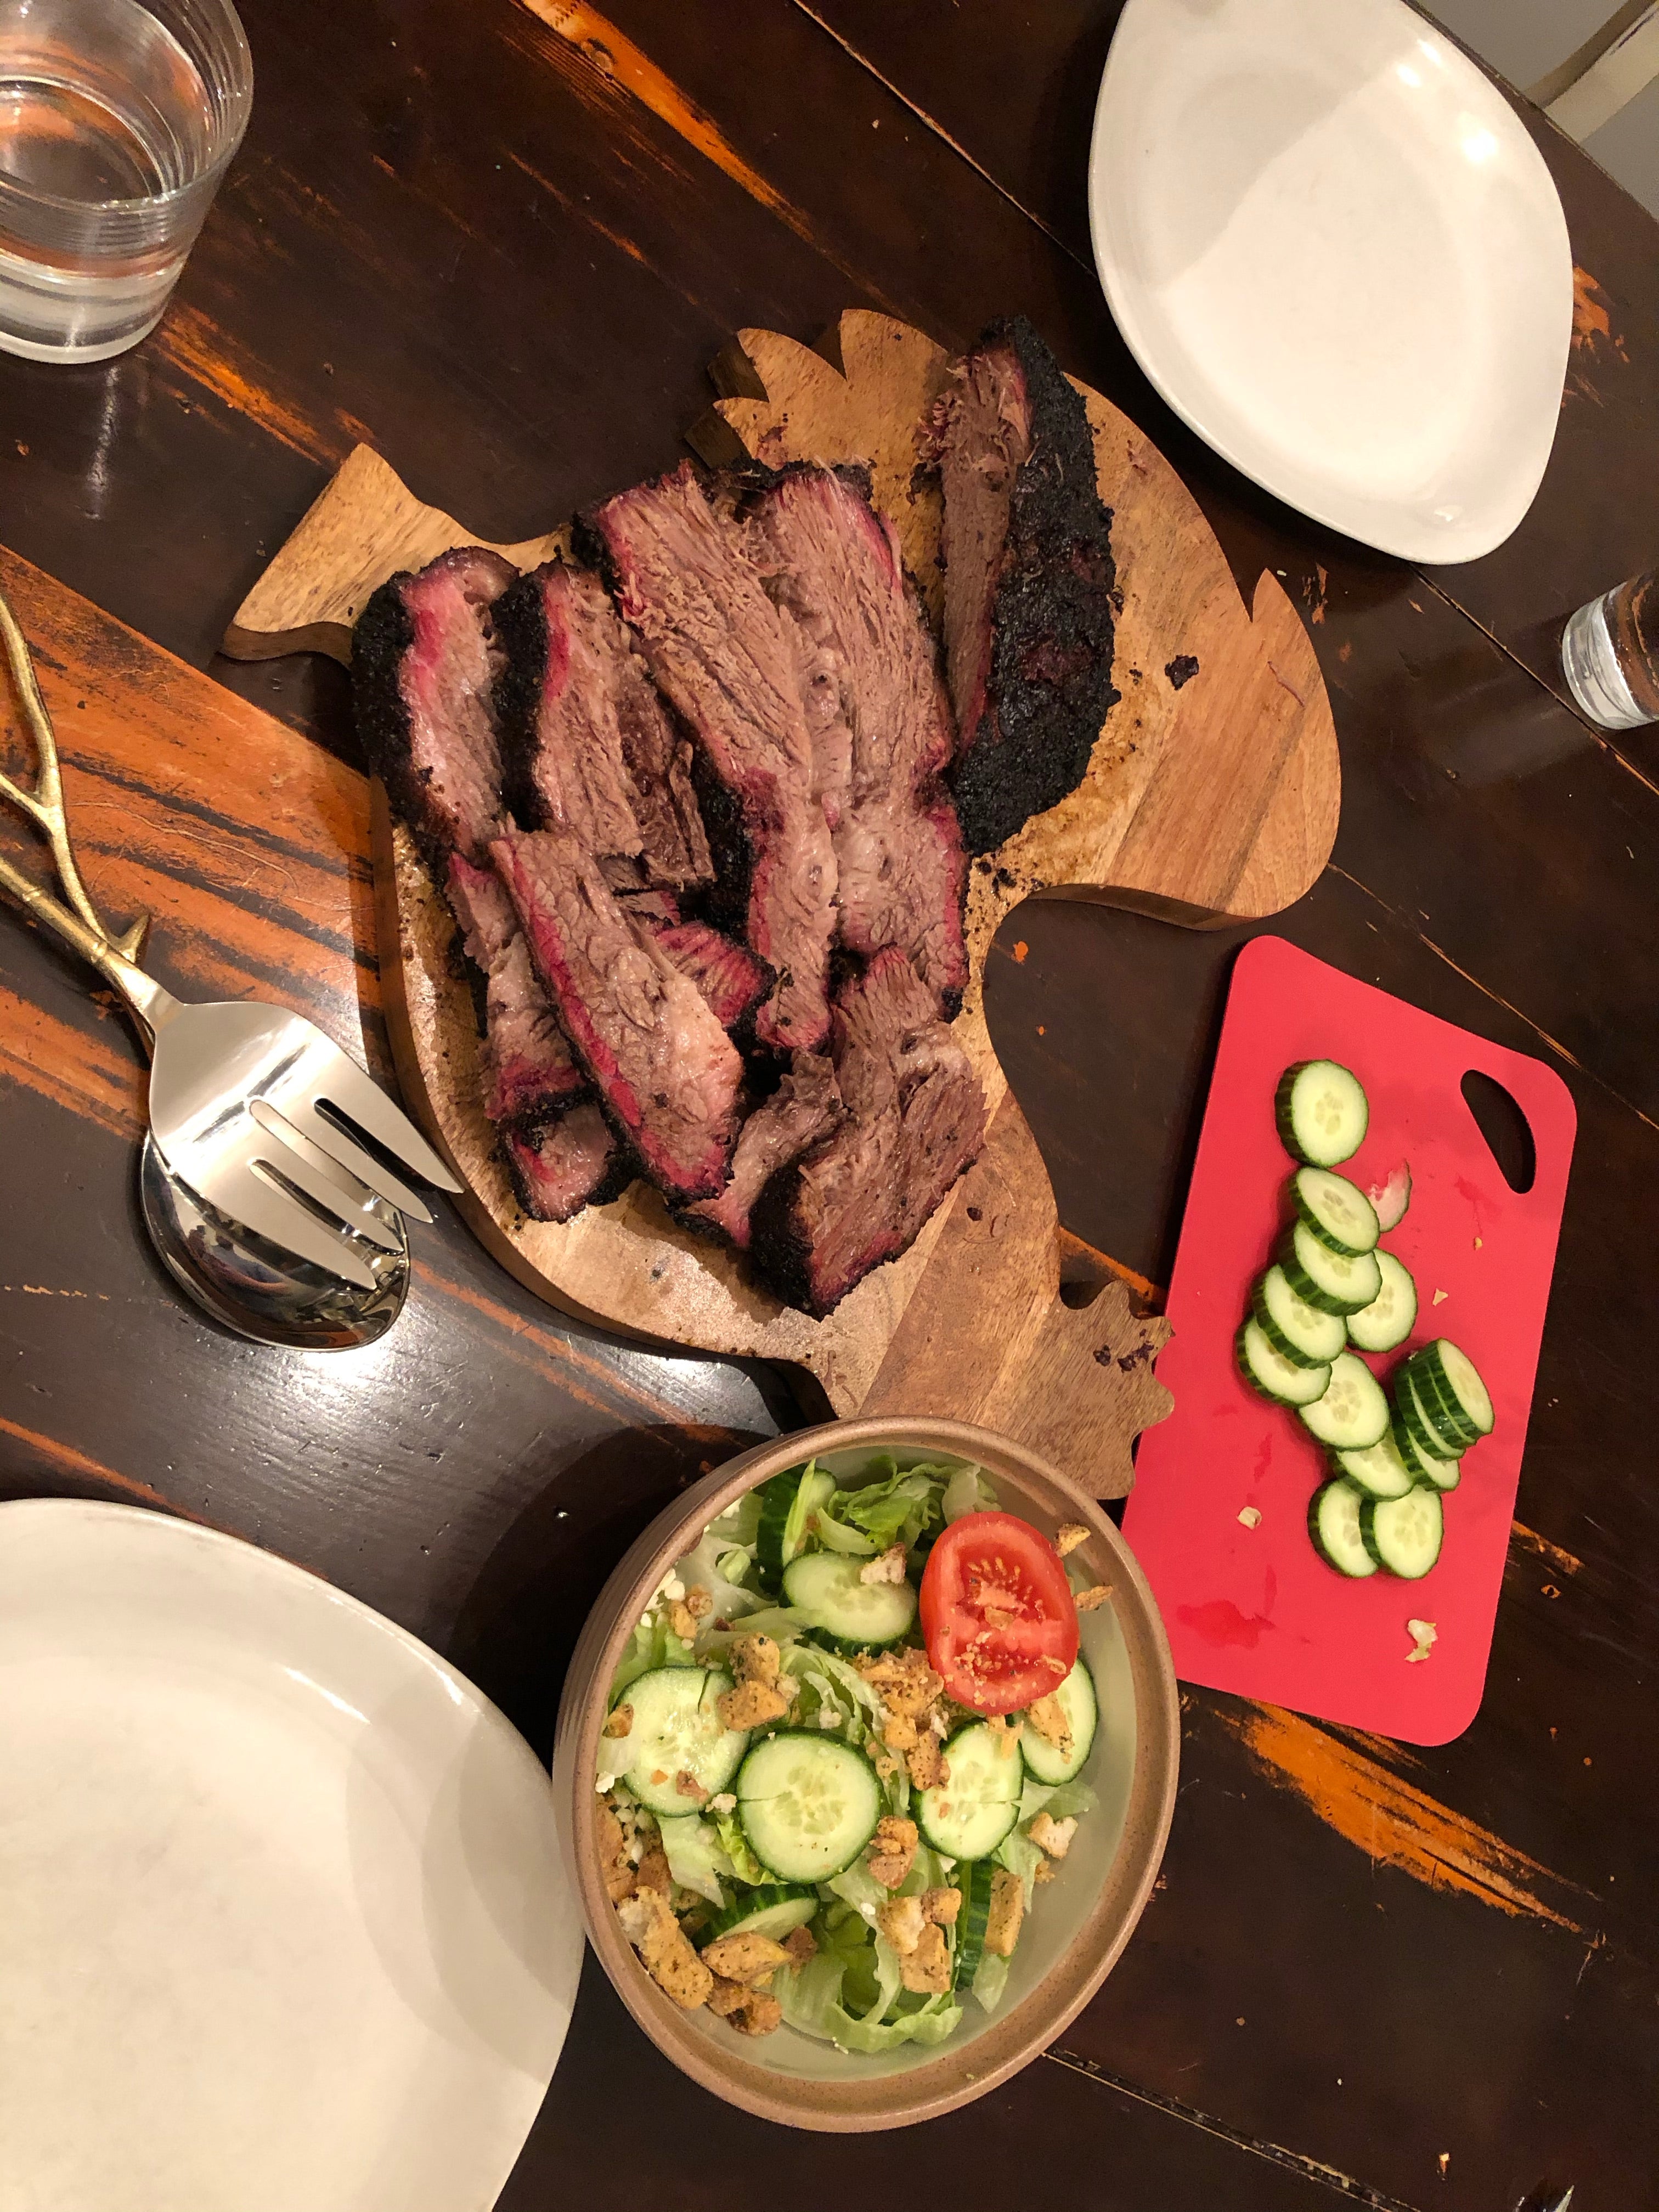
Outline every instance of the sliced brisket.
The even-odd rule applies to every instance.
[[[451,856],[447,883],[447,901],[463,933],[465,953],[486,980],[483,1058],[487,1078],[484,1111],[498,1125],[538,1118],[586,1086],[535,968],[510,897],[497,875],[455,854]]]
[[[501,764],[491,696],[502,658],[494,631],[493,608],[517,573],[500,555],[473,546],[445,554],[418,574],[397,574],[374,592],[355,629],[352,667],[354,713],[371,768],[384,781],[394,811],[413,833],[439,882],[443,880],[452,849],[479,862],[502,825]]]
[[[750,1239],[750,1215],[754,1204],[769,1179],[836,1127],[846,1115],[832,1063],[825,1054],[795,1054],[776,1091],[756,1109],[742,1127],[732,1157],[729,1182],[718,1197],[703,1200],[689,1209],[688,1220],[718,1230],[738,1250],[747,1250]]]
[[[750,1031],[755,1012],[770,992],[774,980],[769,969],[743,945],[705,922],[681,921],[659,929],[650,923],[657,945],[675,967],[695,984],[723,1028],[729,1032]]]
[[[629,1181],[628,1154],[617,1142],[596,1103],[589,1097],[543,1123],[503,1132],[503,1149],[517,1196],[525,1211],[536,1219],[565,1223],[588,1205],[603,1203],[619,1194]]]
[[[826,1315],[872,1268],[906,1250],[957,1177],[977,1154],[984,1135],[985,1103],[973,1068],[902,951],[883,951],[839,995],[834,1013],[834,1054],[837,1081],[849,1118],[803,1158],[772,1176],[752,1209],[750,1252],[760,1272],[781,1297],[816,1316]]]
[[[1116,693],[1111,684],[1115,568],[1110,546],[1110,512],[1098,496],[1093,443],[1084,404],[1030,322],[1018,318],[994,324],[955,371],[931,425],[931,447],[940,470],[944,499],[945,627],[948,671],[959,732],[959,753],[950,779],[969,852],[989,853],[1078,787]]]
[[[742,525],[724,507],[713,505],[689,463],[667,477],[619,495],[586,517],[586,528],[611,570],[623,616],[635,629],[657,683],[689,726],[697,749],[698,791],[726,911],[740,910],[749,947],[774,970],[775,983],[756,1022],[760,1042],[781,1048],[817,1047],[829,1031],[828,962],[835,924],[836,858],[823,806],[815,792],[815,760],[790,639],[745,547]]]
[[[691,785],[691,744],[675,727],[635,644],[593,573],[556,559],[520,580],[501,597],[495,617],[507,658],[495,695],[513,808],[525,826],[562,829],[577,836],[606,864],[606,875],[617,889],[636,884],[686,890],[711,880],[708,848]]]
[[[872,510],[866,485],[852,472],[805,465],[786,470],[751,503],[748,540],[794,645],[823,797],[836,848],[840,939],[866,958],[889,945],[902,948],[947,1014],[956,1012],[968,974],[962,919],[967,863],[951,799],[939,778],[951,759],[954,735],[948,703],[921,608],[907,581],[891,527]]]
[[[741,1058],[695,984],[671,963],[649,931],[629,921],[591,854],[562,831],[507,834],[491,849],[517,909],[538,969],[576,1054],[594,1084],[609,1121],[633,1149],[644,1172],[676,1202],[714,1195],[723,1186],[737,1128]]]

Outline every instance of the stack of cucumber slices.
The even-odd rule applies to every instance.
[[[1288,1187],[1293,1217],[1276,1259],[1257,1282],[1236,1344],[1242,1373],[1260,1394],[1293,1410],[1332,1460],[1334,1474],[1312,1498],[1307,1522],[1315,1547],[1329,1566],[1351,1579],[1384,1571],[1407,1579],[1420,1579],[1439,1559],[1443,1534],[1443,1495],[1458,1485],[1462,1454],[1493,1427],[1491,1398],[1474,1364],[1451,1342],[1440,1339],[1407,1358],[1393,1376],[1393,1403],[1362,1356],[1391,1353],[1407,1340],[1418,1322],[1418,1292],[1409,1271],[1378,1242],[1405,1217],[1411,1181],[1403,1169],[1370,1196],[1334,1170],[1357,1151],[1369,1129],[1369,1102],[1353,1073],[1333,1060],[1310,1060],[1285,1070],[1274,1100],[1280,1137],[1297,1164]]]

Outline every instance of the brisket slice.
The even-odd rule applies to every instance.
[[[848,1119],[800,1159],[772,1176],[751,1210],[750,1254],[759,1271],[782,1299],[818,1316],[828,1313],[872,1268],[906,1250],[952,1183],[976,1156],[984,1136],[985,1103],[973,1068],[903,953],[894,947],[878,954],[862,975],[844,987],[835,1006],[833,1059]]]
[[[776,1091],[754,1110],[742,1127],[732,1157],[730,1178],[720,1195],[693,1205],[684,1218],[692,1225],[714,1227],[738,1250],[747,1250],[750,1239],[750,1214],[756,1200],[771,1177],[834,1130],[846,1117],[833,1066],[827,1055],[796,1053]]]
[[[510,897],[498,877],[456,854],[451,856],[447,884],[447,901],[463,933],[465,954],[486,980],[483,1055],[487,1081],[483,1110],[493,1123],[502,1124],[538,1118],[586,1086],[585,1078],[576,1064],[534,966]]]
[[[618,1145],[595,1101],[587,1097],[544,1122],[505,1130],[501,1144],[515,1192],[526,1212],[540,1220],[565,1223],[588,1205],[604,1203],[621,1194],[632,1171],[626,1150]]]
[[[866,481],[857,472],[805,465],[788,468],[754,499],[748,519],[749,543],[794,642],[837,866],[839,934],[845,946],[866,957],[892,944],[904,951],[945,1013],[956,1012],[968,975],[962,923],[967,862],[952,802],[939,779],[955,749],[950,708],[921,607],[908,583],[891,527],[872,509]]]
[[[651,929],[658,945],[672,964],[695,984],[727,1033],[751,1029],[753,1015],[769,993],[774,981],[770,970],[745,947],[708,924],[692,920],[660,927],[641,916],[634,916]],[[634,902],[624,908],[631,915]]]
[[[642,1171],[676,1202],[715,1194],[723,1186],[737,1128],[741,1058],[693,982],[672,964],[649,932],[629,922],[591,854],[559,830],[509,834],[496,842],[491,854],[514,902],[537,967],[575,1053],[593,1083],[608,1121],[634,1151]]]
[[[690,729],[697,750],[697,787],[726,913],[741,907],[746,943],[775,971],[775,985],[756,1022],[759,1041],[781,1049],[816,1048],[829,1032],[828,964],[835,924],[836,858],[823,807],[815,793],[814,757],[790,639],[745,548],[742,524],[712,502],[689,463],[665,477],[619,495],[584,517],[584,527],[609,566],[623,616],[638,633],[654,678]]]
[[[507,657],[495,692],[511,805],[524,826],[567,830],[599,857],[616,888],[645,885],[685,890],[711,880],[709,853],[691,782],[691,746],[673,724],[635,644],[593,573],[556,559],[515,582],[495,608],[495,623]]]
[[[1111,514],[1098,495],[1093,442],[1083,401],[1028,320],[1018,318],[990,325],[937,404],[930,438],[944,492],[945,628],[948,671],[959,732],[959,753],[950,778],[969,851],[990,853],[1079,786],[1116,693],[1111,683],[1115,570],[1110,547]]]
[[[474,547],[448,552],[417,574],[396,574],[372,595],[355,629],[352,669],[354,715],[370,765],[385,783],[393,811],[414,835],[436,878],[442,883],[452,849],[481,863],[502,823],[501,763],[492,709],[492,691],[502,657],[494,633],[493,609],[517,572],[495,552]]]

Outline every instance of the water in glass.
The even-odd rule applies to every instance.
[[[1567,623],[1561,643],[1562,668],[1574,698],[1587,716],[1602,728],[1625,728],[1659,720],[1659,570],[1632,580],[1584,605]]]

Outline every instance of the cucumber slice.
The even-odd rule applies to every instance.
[[[1490,1434],[1495,1424],[1494,1412],[1488,1390],[1474,1365],[1454,1342],[1440,1338],[1429,1346],[1419,1357],[1441,1389],[1443,1396],[1478,1438]]]
[[[953,1986],[959,1990],[969,1990],[983,1958],[995,1865],[988,1861],[966,1861],[956,1870],[956,1885],[963,1896],[956,1925]]]
[[[1300,1407],[1322,1395],[1329,1380],[1329,1366],[1308,1367],[1282,1356],[1269,1342],[1258,1320],[1247,1319],[1236,1339],[1236,1355],[1245,1380],[1263,1396],[1280,1404]]]
[[[1335,1253],[1316,1235],[1304,1221],[1295,1222],[1278,1257],[1291,1291],[1316,1310],[1345,1316],[1370,1304],[1380,1293],[1382,1279],[1379,1263],[1374,1252],[1351,1257]]]
[[[624,1778],[634,1796],[653,1813],[673,1816],[696,1810],[696,1805],[676,1788],[679,1774],[690,1773],[708,1796],[725,1789],[742,1760],[750,1739],[746,1732],[726,1729],[717,1711],[717,1698],[733,1686],[731,1676],[724,1672],[693,1667],[671,1667],[652,1670],[635,1680],[626,1692],[634,1711],[630,1738],[635,1755]]]
[[[1310,1307],[1291,1290],[1282,1268],[1275,1264],[1259,1280],[1253,1293],[1252,1312],[1268,1343],[1280,1358],[1306,1367],[1325,1366],[1344,1348],[1345,1331],[1341,1318]]]
[[[836,1489],[834,1479],[811,1464],[776,1475],[760,1488],[762,1508],[755,1553],[759,1584],[769,1594],[776,1594],[784,1569],[800,1553],[806,1540],[809,1515],[829,1503]]]
[[[823,1881],[849,1866],[872,1838],[886,1802],[875,1771],[862,1753],[838,1738],[815,1731],[782,1730],[755,1745],[741,1763],[735,1786],[740,1822],[757,1859],[784,1882],[805,1884]]]
[[[770,1884],[745,1893],[718,1916],[708,1930],[708,1941],[732,1933],[755,1933],[780,1942],[794,1929],[813,1919],[822,1904],[814,1888],[796,1884]]]
[[[1391,1413],[1384,1392],[1362,1359],[1352,1352],[1344,1352],[1332,1363],[1327,1391],[1316,1401],[1299,1408],[1303,1421],[1319,1441],[1334,1449],[1361,1450],[1381,1443],[1389,1431]]]
[[[1401,1416],[1397,1403],[1393,1436],[1401,1458],[1417,1482],[1443,1491],[1456,1487],[1461,1474],[1461,1462],[1456,1459],[1440,1459],[1420,1448],[1412,1429]]]
[[[1357,1079],[1344,1066],[1322,1059],[1298,1063],[1285,1070],[1276,1090],[1275,1113],[1281,1139],[1293,1158],[1315,1166],[1334,1167],[1351,1157],[1365,1138],[1370,1114],[1365,1095]]]
[[[1408,1361],[1396,1379],[1396,1401],[1422,1452],[1426,1455],[1443,1459],[1457,1458],[1471,1440],[1462,1431],[1453,1433],[1453,1425],[1444,1413],[1431,1388],[1425,1391],[1425,1376]]]
[[[1367,1549],[1360,1528],[1361,1509],[1370,1502],[1352,1482],[1340,1476],[1325,1484],[1310,1502],[1308,1518],[1309,1531],[1315,1548],[1326,1564],[1347,1578],[1360,1579],[1376,1572],[1378,1562]]]
[[[1028,1722],[1021,1734],[1021,1747],[1026,1768],[1040,1783],[1058,1785],[1073,1779],[1081,1770],[1092,1747],[1098,1724],[1097,1698],[1090,1670],[1081,1656],[1055,1693],[1072,1730],[1073,1749],[1069,1757],[1062,1757],[1058,1748],[1039,1735]]]
[[[979,1860],[991,1856],[1015,1824],[1024,1782],[1025,1764],[1018,1744],[1009,1749],[1006,1735],[979,1721],[963,1729],[945,1744],[944,1755],[950,1778],[913,1796],[911,1809],[924,1838],[934,1850],[958,1860]]]
[[[1331,1456],[1338,1472],[1369,1497],[1382,1498],[1404,1495],[1419,1478],[1415,1469],[1404,1458],[1391,1431],[1376,1443],[1363,1449],[1338,1449]]]
[[[1362,1351],[1376,1353],[1391,1351],[1407,1340],[1415,1325],[1418,1311],[1418,1296],[1412,1275],[1394,1255],[1379,1249],[1375,1255],[1380,1270],[1382,1288],[1371,1304],[1346,1317],[1346,1337]]]
[[[1438,1492],[1419,1486],[1399,1499],[1364,1501],[1360,1512],[1360,1532],[1367,1552],[1377,1565],[1400,1578],[1419,1579],[1427,1574],[1439,1559],[1443,1536],[1443,1514]]]
[[[917,1592],[908,1582],[863,1583],[859,1577],[863,1561],[855,1557],[820,1551],[795,1559],[783,1571],[783,1595],[787,1604],[807,1614],[809,1625],[848,1648],[862,1651],[893,1644],[908,1633],[916,1614]]]
[[[1364,1194],[1346,1179],[1325,1168],[1304,1165],[1292,1175],[1289,1187],[1294,1210],[1321,1241],[1335,1252],[1352,1257],[1375,1249],[1380,1231],[1376,1213]]]

